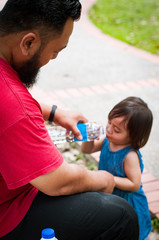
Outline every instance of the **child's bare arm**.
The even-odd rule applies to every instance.
[[[114,177],[115,183],[116,188],[118,188],[122,190],[129,191],[136,191],[139,189],[141,182],[141,172],[140,168],[139,159],[137,154],[135,151],[131,151],[126,157],[124,161],[124,167],[125,173],[127,177],[125,178],[118,177]]]
[[[82,142],[81,149],[82,152],[88,154],[90,154],[94,152],[100,151],[102,146],[103,141],[105,136],[103,134],[101,137],[96,140],[89,142]]]

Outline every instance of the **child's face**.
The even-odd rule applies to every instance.
[[[125,120],[124,117],[119,117],[109,120],[108,121],[106,128],[106,136],[109,142],[112,142],[113,144],[120,145],[128,145],[130,144],[130,140],[129,135],[127,128],[127,121],[123,121]]]

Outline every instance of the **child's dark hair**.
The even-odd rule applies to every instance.
[[[114,118],[123,116],[125,121],[127,122],[127,127],[131,141],[131,144],[134,149],[137,150],[142,147],[147,143],[151,130],[152,127],[153,117],[151,110],[149,109],[147,104],[140,98],[136,97],[128,97],[114,106],[114,107],[110,112],[108,116],[109,121],[110,120]]]
[[[39,31],[40,36],[47,35],[48,33],[54,35],[52,34],[60,35],[62,32],[65,24],[68,18],[72,18],[74,21],[79,19],[81,14],[81,5],[79,0],[8,0],[0,13],[0,37],[2,37],[9,34],[21,32],[22,31],[35,29]]]

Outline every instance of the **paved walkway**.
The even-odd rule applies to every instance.
[[[123,50],[147,60],[151,62],[159,64],[159,57],[141,50],[137,49],[110,37],[103,34],[97,29],[91,23],[88,18],[88,14],[87,14],[89,9],[95,1],[96,0],[92,0],[88,1],[84,1],[84,12],[82,20],[83,27],[85,27],[90,30],[93,35],[99,38],[106,43],[108,43],[108,42],[113,46],[117,47],[117,46]],[[142,177],[143,187],[147,197],[149,205],[149,208],[152,214],[157,215],[155,216],[159,218],[159,180],[155,177],[149,172],[145,169]],[[103,90],[110,91],[114,91],[117,89],[123,91],[128,91],[128,89],[133,88],[139,89],[139,88],[143,89],[145,88],[158,87],[159,85],[159,78],[157,77],[158,78],[153,78],[136,81],[130,81],[125,83],[117,83],[112,86],[109,85],[109,87],[113,87],[108,89],[108,85],[104,86],[103,85],[102,92]],[[91,89],[97,93],[101,93],[100,87]],[[99,153],[98,153],[94,156],[98,162],[99,159]],[[151,96],[152,100],[156,96]],[[157,140],[157,144],[158,146],[158,142]]]

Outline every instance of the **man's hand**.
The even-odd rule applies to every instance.
[[[79,121],[82,122],[88,122],[88,121],[81,113],[70,111],[62,110],[58,108],[57,108],[55,112],[54,119],[54,123],[63,127],[67,129],[67,130],[71,130],[76,138],[80,140],[82,139],[82,137],[79,130],[78,130],[77,126],[76,126]]]
[[[82,137],[79,130],[78,130],[77,126],[76,126],[78,122],[88,122],[88,121],[82,114],[78,112],[70,111],[63,110],[57,107],[56,112],[55,110],[54,120],[53,120],[55,124],[59,125],[67,129],[67,130],[71,130],[76,138],[80,140],[82,139]],[[48,120],[51,110],[51,106],[46,106],[48,105],[41,104],[42,112],[44,120]]]

